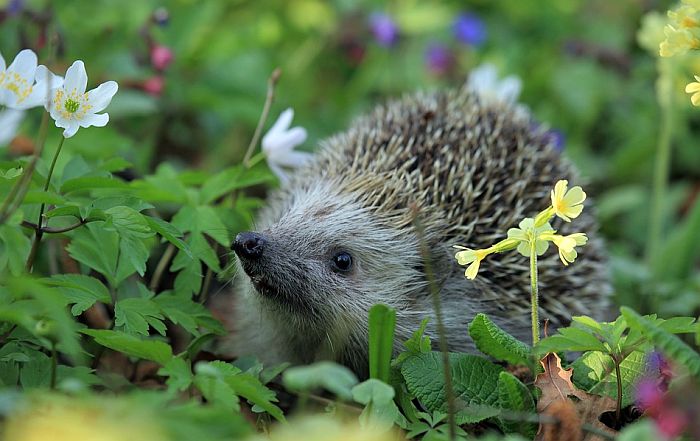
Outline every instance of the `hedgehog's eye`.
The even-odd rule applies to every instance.
[[[332,259],[332,269],[337,272],[348,272],[352,267],[352,256],[348,253],[343,251],[336,254]]]

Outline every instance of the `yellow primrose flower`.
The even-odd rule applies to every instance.
[[[536,226],[534,218],[524,218],[519,224],[519,228],[512,228],[508,230],[508,238],[519,241],[517,248],[518,252],[525,257],[529,257],[531,253],[531,244],[535,240],[535,248],[537,256],[544,254],[548,248],[549,244],[546,240],[542,240],[540,236],[545,233],[549,233],[554,231],[548,222],[541,226]]]
[[[544,239],[552,241],[558,248],[560,260],[566,267],[570,263],[574,262],[577,256],[576,246],[581,246],[587,243],[588,237],[583,233],[576,233],[566,236],[557,235],[557,234],[548,233],[541,236]]]
[[[551,191],[551,201],[554,212],[555,215],[568,222],[579,216],[583,209],[583,202],[587,196],[580,186],[574,187],[567,191],[568,181],[566,180],[561,180],[556,183],[554,190]]]
[[[696,82],[692,82],[687,85],[684,92],[691,94],[691,101],[692,105],[696,106],[700,106],[700,76],[695,76]]]
[[[669,57],[678,54],[682,54],[686,52],[690,49],[696,49],[700,48],[700,40],[687,28],[679,28],[669,24],[665,26],[664,31],[666,38],[660,45],[659,54],[663,57]]]
[[[668,12],[668,17],[675,22],[676,25],[680,28],[690,28],[697,27],[700,23],[695,15],[699,12],[695,7],[687,5],[683,5],[678,8],[674,10]]]
[[[465,277],[470,280],[474,280],[477,274],[481,262],[485,257],[494,252],[494,248],[491,247],[484,249],[475,250],[458,246],[454,247],[464,250],[455,254],[455,258],[457,259],[459,265],[469,265],[465,271]]]

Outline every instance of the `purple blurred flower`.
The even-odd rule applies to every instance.
[[[485,23],[475,14],[471,13],[461,13],[456,19],[453,24],[453,30],[455,38],[459,41],[465,44],[476,46],[483,44],[487,35]]]
[[[638,407],[646,412],[653,414],[655,414],[663,404],[664,398],[664,391],[660,388],[657,379],[646,377],[639,380],[635,389],[635,400]]]
[[[375,12],[370,15],[369,22],[370,29],[379,45],[386,47],[391,47],[398,41],[399,33],[398,27],[391,17],[385,13]]]
[[[439,43],[433,43],[427,47],[425,56],[425,60],[428,70],[435,74],[440,75],[444,74],[454,65],[454,56],[448,47]]]
[[[7,3],[6,10],[7,14],[10,16],[15,16],[19,14],[23,11],[25,5],[25,1],[23,0],[11,0]]]
[[[166,26],[169,22],[169,11],[164,7],[159,7],[153,12],[152,16],[153,22],[160,26]]]
[[[552,143],[556,151],[560,153],[563,151],[566,139],[564,133],[557,129],[554,129],[547,131],[546,136],[548,141]]]

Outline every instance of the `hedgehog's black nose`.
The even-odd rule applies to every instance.
[[[240,258],[255,259],[259,258],[262,255],[266,241],[263,236],[255,232],[242,232],[237,235],[231,247]]]

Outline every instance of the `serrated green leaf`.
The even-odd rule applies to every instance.
[[[474,423],[498,414],[498,409],[494,407],[498,402],[498,378],[502,368],[481,357],[473,355],[450,353],[449,358],[450,367],[458,412],[457,418],[460,423]],[[443,361],[441,353],[434,351],[410,356],[401,364],[401,372],[410,391],[429,411],[447,412]]]
[[[652,321],[629,308],[623,306],[620,310],[630,326],[639,329],[657,347],[669,358],[686,367],[690,374],[694,375],[696,378],[700,378],[700,355],[684,342],[674,335],[654,325]]]
[[[296,392],[309,391],[317,389],[325,389],[333,393],[344,400],[350,400],[352,396],[351,388],[358,383],[357,378],[352,371],[345,367],[329,361],[324,361],[305,366],[297,366],[287,369],[283,374],[283,383],[286,388]]]
[[[285,418],[281,409],[273,403],[277,400],[274,392],[262,384],[259,379],[248,373],[238,373],[234,375],[229,375],[225,377],[225,381],[234,391],[238,395],[268,412],[272,416],[279,421],[284,422]]]
[[[158,305],[153,300],[144,298],[128,298],[116,302],[115,309],[115,326],[124,326],[124,331],[128,334],[140,334],[145,336],[149,335],[149,325],[162,335],[165,335],[165,325],[163,322],[164,318]]]
[[[393,351],[394,333],[396,321],[396,311],[382,304],[377,304],[370,309],[369,316],[369,363],[370,377],[378,379],[387,384],[389,381]]]
[[[44,280],[50,286],[58,287],[61,293],[68,299],[68,303],[74,303],[71,312],[74,316],[78,316],[97,302],[108,304],[112,303],[109,291],[99,280],[89,276],[77,274],[63,274],[61,275],[56,275]]]
[[[24,273],[25,269],[25,263],[29,255],[31,247],[31,240],[23,232],[22,227],[9,224],[0,225],[0,272],[4,272],[8,269],[10,274],[18,276]]]
[[[167,384],[170,390],[183,391],[187,389],[191,385],[194,378],[189,362],[180,357],[173,357],[158,370],[158,375],[167,376],[166,384]]]
[[[173,356],[171,347],[167,344],[161,341],[151,339],[147,340],[119,331],[110,330],[82,329],[80,332],[87,335],[92,336],[97,343],[110,349],[138,358],[151,360],[163,365],[169,362]]]
[[[179,249],[185,252],[190,258],[192,255],[188,245],[181,239],[184,234],[171,224],[161,219],[154,217],[144,215],[144,218],[147,222],[150,228],[155,232],[161,235],[165,239]]]
[[[180,325],[193,335],[198,337],[200,334],[198,327],[201,327],[210,332],[220,335],[226,334],[222,324],[214,318],[209,310],[200,304],[193,301],[189,296],[185,297],[166,293],[162,293],[153,299],[154,303],[158,306],[163,314],[174,323]]]
[[[532,395],[525,385],[510,373],[504,371],[499,373],[498,383],[499,407],[518,412],[536,414],[535,402]],[[537,425],[523,421],[516,421],[500,418],[500,425],[506,433],[519,433],[530,439],[534,439],[537,429]]]
[[[503,330],[494,323],[484,313],[478,313],[469,326],[469,333],[471,337],[480,351],[498,360],[505,361],[513,365],[522,364],[527,365],[530,361],[531,348]]]
[[[608,396],[617,400],[617,377],[613,360],[609,355],[596,351],[585,353],[572,363],[573,371],[572,381],[579,387],[591,393]],[[623,394],[622,406],[626,407],[634,402],[634,387],[639,378],[645,374],[647,353],[640,351],[634,351],[621,362],[620,367]]]

